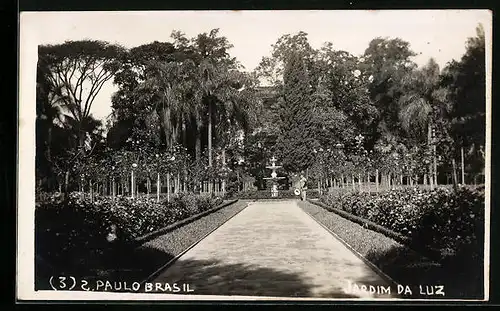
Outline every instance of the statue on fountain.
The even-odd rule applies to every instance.
[[[272,182],[271,189],[271,197],[278,197],[279,192],[278,191],[278,180],[286,178],[284,177],[280,177],[278,176],[276,170],[282,167],[280,166],[276,166],[276,162],[277,160],[274,156],[270,159],[271,165],[272,166],[269,166],[265,167],[272,170],[271,175],[271,177],[265,177],[264,179],[273,181]]]

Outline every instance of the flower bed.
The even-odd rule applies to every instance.
[[[393,190],[376,194],[364,193],[341,193],[329,194],[321,197],[320,201],[327,205],[374,223],[407,237],[411,246],[419,249],[428,248],[441,250],[441,260],[451,259],[472,262],[481,262],[483,258],[484,232],[484,188],[473,189],[461,187],[456,190],[443,188],[432,190],[411,189]]]
[[[89,198],[83,198],[76,194],[72,194],[67,202],[56,200],[51,200],[38,204],[35,210],[35,221],[36,253],[50,264],[59,267],[72,267],[79,266],[77,260],[88,260],[82,265],[90,265],[88,261],[90,257],[99,255],[134,243],[135,238],[157,230],[220,205],[222,201],[220,197],[213,198],[189,194],[184,194],[173,196],[170,202],[162,201],[158,204],[154,198],[149,199],[144,197],[135,200],[123,197],[112,198],[108,197],[97,197],[92,204]]]
[[[252,200],[263,199],[300,199],[300,196],[295,195],[293,190],[279,190],[278,197],[271,197],[271,190],[260,190],[256,191],[252,191],[236,192],[232,196],[239,199],[248,199]],[[319,198],[318,191],[314,190],[307,190],[306,194],[308,198]]]

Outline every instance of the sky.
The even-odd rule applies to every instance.
[[[38,44],[57,44],[69,40],[93,39],[117,43],[128,48],[157,41],[171,41],[170,35],[173,30],[180,30],[190,37],[215,28],[220,28],[220,35],[226,36],[234,47],[229,52],[248,70],[253,70],[259,63],[263,56],[269,56],[274,43],[284,34],[295,34],[301,31],[305,31],[313,48],[319,48],[326,42],[332,42],[335,49],[344,50],[356,55],[361,55],[368,46],[369,42],[376,37],[400,38],[410,43],[410,48],[419,55],[413,59],[420,67],[433,57],[442,69],[452,59],[459,60],[465,51],[465,44],[468,37],[475,36],[477,23],[482,23],[485,29],[487,42],[491,36],[491,12],[484,10],[363,10],[353,11],[160,11],[94,12],[22,12],[20,22],[21,42],[21,67],[28,58],[36,63],[36,49]],[[111,95],[117,88],[109,81],[96,98],[91,110],[92,114],[101,120],[111,113]]]

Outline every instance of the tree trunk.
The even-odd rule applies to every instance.
[[[371,191],[371,183],[370,176],[369,172],[366,172],[366,174],[365,189],[370,193]]]
[[[223,175],[222,183],[221,188],[222,186],[221,192],[222,190],[222,195],[224,195],[226,191],[226,174]],[[221,154],[222,160],[222,167],[225,168],[226,166],[226,152],[224,147],[222,150],[222,156]]]
[[[167,202],[170,202],[170,194],[171,190],[170,185],[170,173],[167,173],[166,181],[167,189]]]
[[[172,175],[173,183],[173,194],[177,194],[177,179],[175,175],[173,177]]]
[[[177,176],[177,193],[181,192],[181,183],[180,174],[178,171]]]
[[[199,131],[198,130],[196,134],[195,151],[195,156],[198,161],[201,159],[201,139]]]
[[[208,166],[211,167],[212,167],[212,105],[211,101],[209,101],[208,106]]]
[[[461,172],[462,184],[465,185],[465,180],[464,163],[464,149],[465,148],[461,147]]]
[[[436,145],[434,142],[433,147],[433,164],[434,180],[434,184],[437,188],[438,184],[437,165],[437,158]]]
[[[92,180],[89,181],[90,191],[90,195],[91,203],[93,203],[93,198],[94,200],[93,193],[93,185]]]
[[[453,185],[454,189],[457,189],[458,182],[458,178],[457,175],[455,159],[453,158],[452,159],[453,178]]]
[[[375,179],[376,191],[379,192],[379,171],[377,168],[375,174]]]
[[[64,183],[63,194],[63,198],[65,201],[68,197],[69,189],[69,171],[66,171],[65,174]]]
[[[51,162],[51,151],[52,133],[52,124],[50,124],[48,125],[47,140],[47,145],[46,155],[48,162]]]
[[[428,126],[427,141],[428,150],[431,152],[432,156],[433,159],[434,157],[432,145],[432,126],[430,122],[429,122]],[[434,180],[433,165],[432,161],[430,161],[429,164],[429,184],[432,190],[434,187],[434,183],[433,178]]]
[[[183,146],[187,146],[187,140],[186,125],[186,121],[184,118],[182,121],[182,129],[181,127],[182,135],[182,140]]]
[[[358,175],[358,180],[359,190],[361,193],[362,189],[362,178],[361,176],[363,175],[359,174]]]

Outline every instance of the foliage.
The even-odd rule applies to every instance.
[[[444,258],[447,254],[462,259],[467,252],[475,260],[481,258],[481,251],[484,244],[484,189],[473,189],[465,187],[459,187],[456,191],[443,188],[437,188],[433,190],[421,190],[417,188],[401,190],[393,190],[381,193],[360,193],[354,192],[346,193],[340,192],[320,197],[321,201],[329,206],[333,206],[351,214],[373,222],[386,228],[411,238],[414,246],[419,247],[441,249]]]
[[[135,200],[124,197],[118,197],[114,199],[107,197],[97,197],[92,204],[88,196],[82,197],[77,193],[72,193],[68,202],[46,197],[46,201],[39,203],[35,210],[37,246],[37,254],[46,260],[55,264],[66,266],[71,265],[74,258],[88,257],[88,254],[100,252],[116,244],[130,243],[136,238],[215,207],[223,202],[219,197],[212,198],[189,194],[184,194],[177,196],[170,202],[163,201],[157,204],[153,198],[141,197]],[[112,241],[107,240],[110,234],[116,234],[116,240]]]
[[[311,184],[354,176],[364,178],[378,170],[384,180],[398,176],[418,183],[435,169],[430,165],[436,162],[441,182],[457,170],[450,163],[459,159],[461,147],[465,152],[464,169],[472,177],[484,174],[485,110],[477,105],[485,100],[485,58],[484,31],[478,26],[477,36],[467,41],[466,52],[460,61],[452,61],[442,71],[432,59],[419,69],[411,59],[416,54],[402,38],[374,38],[360,57],[338,49],[328,42],[318,49],[312,47],[305,32],[282,35],[272,47],[271,55],[265,56],[256,71],[249,73],[230,55],[231,43],[215,29],[189,38],[179,31],[172,32],[170,42],[154,42],[127,49],[105,42],[84,40],[40,47],[37,77],[37,179],[40,190],[75,190],[83,185],[84,191],[92,183],[104,185],[113,181],[127,187],[133,164],[137,164],[133,175],[141,188],[145,182],[151,192],[151,182],[159,176],[162,182],[168,173],[188,186],[189,191],[197,191],[201,181],[223,179],[227,188],[240,190],[243,175],[252,175],[258,188],[265,188],[264,178],[269,172],[265,167],[270,157],[276,156],[285,176],[304,171]],[[112,98],[113,114],[106,124],[107,134],[104,140],[104,123],[90,116],[90,107],[101,86],[111,78],[119,88]],[[87,80],[95,84],[88,94],[79,94]],[[257,84],[265,78],[273,85],[263,88]]]

